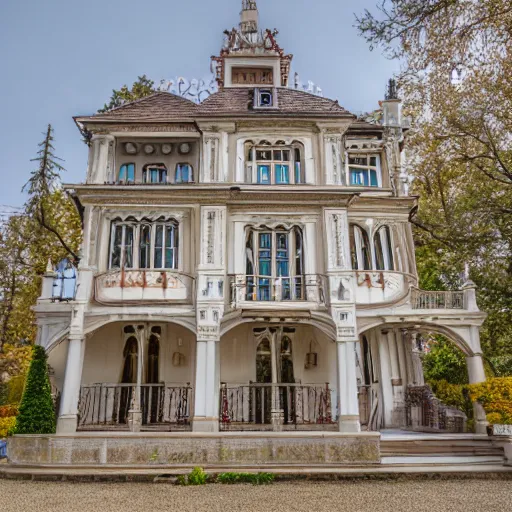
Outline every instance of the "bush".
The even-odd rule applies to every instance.
[[[7,385],[7,395],[6,404],[19,404],[22,398],[25,384],[26,380],[26,375],[24,372],[23,374],[17,375],[11,378]]]
[[[439,381],[430,381],[428,382],[435,396],[445,405],[455,408],[464,412],[468,418],[471,418],[473,414],[473,409],[471,400],[469,398],[469,391],[467,385],[450,384],[445,380],[441,380]]]
[[[512,424],[512,377],[507,377],[503,378],[497,378],[489,379],[485,382],[477,384],[470,385],[469,390],[471,399],[481,404],[485,409],[489,423],[494,424]]]
[[[51,391],[51,387],[48,374],[47,356],[43,347],[39,346],[33,346],[33,358],[30,364],[25,387],[23,395],[19,409],[19,413],[14,431],[15,434],[51,434],[55,433],[56,427],[56,422],[54,406]]]
[[[4,406],[0,406],[0,418],[14,417],[17,416],[18,412],[18,406],[16,405],[2,405]]]
[[[225,484],[250,483],[254,485],[260,485],[274,483],[275,475],[271,473],[259,473],[255,474],[251,473],[222,473],[217,476],[217,482]]]
[[[11,430],[15,427],[16,421],[16,417],[0,417],[0,438],[6,437]]]
[[[425,380],[430,381],[439,381],[444,380],[451,384],[468,384],[467,366],[463,352],[450,341],[442,336],[434,336],[429,342],[429,351],[423,356],[423,365]]]
[[[202,468],[196,466],[191,472],[188,476],[180,475],[177,480],[178,485],[202,485],[207,484],[208,476]]]

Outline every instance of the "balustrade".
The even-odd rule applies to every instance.
[[[288,430],[298,429],[302,427],[323,426],[332,426],[336,424],[332,409],[332,396],[334,392],[328,385],[308,385],[292,383],[251,383],[246,385],[233,385],[223,384],[221,388],[220,419],[221,430],[246,430],[251,429],[258,430],[272,427],[272,414],[278,413],[282,422],[283,429]]]
[[[102,383],[89,386],[83,386],[80,391],[78,428],[83,430],[94,429],[113,429],[127,427],[127,420],[128,412],[131,408],[136,388],[136,384],[115,384]],[[142,421],[143,426],[164,427],[184,429],[189,425],[191,405],[192,389],[189,384],[182,386],[170,386],[162,384],[143,384],[141,388],[141,399]]]
[[[413,288],[411,294],[411,303],[413,309],[464,309],[464,291],[425,291]]]

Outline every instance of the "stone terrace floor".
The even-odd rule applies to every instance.
[[[472,479],[458,479],[437,480],[419,478],[414,480],[376,481],[369,480],[329,482],[298,481],[292,482],[278,482],[268,486],[237,485],[233,486],[215,484],[199,487],[182,487],[166,484],[122,483],[79,483],[0,480],[0,511],[5,512],[59,512],[99,512],[106,511],[141,512],[207,512],[304,512],[327,511],[368,512],[486,512],[509,510],[512,493],[512,480]]]

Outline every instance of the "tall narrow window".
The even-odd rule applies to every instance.
[[[297,184],[301,184],[305,182],[302,171],[303,170],[301,158],[301,153],[299,148],[294,148],[294,163],[295,183]]]
[[[143,167],[143,183],[158,184],[167,183],[167,167],[163,164],[148,164]]]
[[[131,163],[127,163],[129,164],[124,164],[120,166],[119,176],[118,177],[118,182],[121,183],[133,183],[135,180],[135,164]]]
[[[279,229],[268,231],[249,230],[246,244],[247,300],[269,301],[274,300],[304,300],[304,288],[303,242],[301,229],[296,227],[289,230]]]
[[[146,224],[141,226],[140,231],[139,257],[139,267],[142,269],[146,269],[151,267],[151,232],[152,228],[151,225]]]
[[[149,338],[148,349],[147,377],[147,384],[157,384],[159,381],[159,356],[160,348],[159,339],[157,335],[153,333]]]
[[[192,165],[185,163],[180,163],[176,165],[175,178],[175,184],[193,182],[193,176]]]
[[[380,157],[377,155],[354,154],[349,155],[348,162],[350,182],[350,185],[354,186],[379,187],[379,181]]]
[[[172,269],[177,268],[177,248],[177,227],[173,224],[156,224],[154,255],[154,268],[158,269],[163,268]]]
[[[112,244],[111,253],[110,268],[133,268],[133,253],[134,231],[134,227],[129,224],[114,224],[112,229],[111,244]]]
[[[378,270],[393,270],[394,266],[390,231],[388,226],[382,226],[375,234],[374,241],[376,264]]]
[[[371,259],[371,249],[366,231],[359,226],[352,224],[350,226],[350,243],[352,266],[353,270],[369,270],[372,268]]]

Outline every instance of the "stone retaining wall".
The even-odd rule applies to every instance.
[[[56,465],[137,466],[160,465],[170,466],[177,465],[195,466],[222,465],[230,466],[237,465],[329,464],[336,465],[361,464],[380,464],[380,433],[345,434],[337,433],[282,433],[222,433],[218,434],[174,433],[143,434],[119,433],[97,433],[70,435],[20,435],[10,438],[8,444],[8,460],[13,465],[35,466]]]

